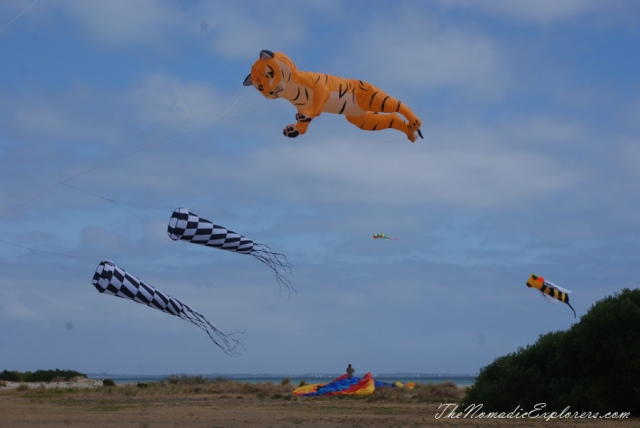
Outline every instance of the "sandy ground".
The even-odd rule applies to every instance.
[[[198,428],[233,427],[360,427],[367,428],[390,427],[552,427],[640,427],[640,419],[612,420],[584,420],[576,419],[547,421],[530,419],[519,420],[438,418],[440,403],[373,401],[366,397],[361,398],[315,397],[300,398],[281,394],[261,398],[253,394],[205,394],[191,393],[169,394],[136,394],[134,388],[130,395],[105,392],[104,388],[87,388],[69,392],[51,385],[39,386],[34,389],[17,389],[17,385],[12,384],[4,386],[0,392],[0,428],[41,427],[133,427],[137,428],[192,427]],[[80,382],[87,387],[90,382]]]

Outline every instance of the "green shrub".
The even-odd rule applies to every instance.
[[[114,381],[111,379],[106,378],[108,379],[103,379],[103,386],[106,387],[111,387],[116,385]]]
[[[518,406],[525,411],[532,410],[536,404],[546,403],[545,412],[555,411],[559,413],[569,406],[571,412],[630,412],[632,416],[640,416],[640,289],[625,289],[598,302],[575,324],[568,330],[549,333],[541,336],[536,343],[499,358],[481,370],[476,382],[468,391],[462,403],[462,409],[474,404],[482,404],[485,412],[510,412]]]

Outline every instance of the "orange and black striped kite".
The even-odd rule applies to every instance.
[[[529,278],[526,284],[529,287],[534,288],[540,291],[543,297],[553,304],[558,304],[558,302],[562,302],[568,305],[574,313],[574,318],[576,317],[576,313],[572,306],[569,303],[569,298],[568,294],[573,292],[554,284],[546,280],[542,277],[532,274]]]

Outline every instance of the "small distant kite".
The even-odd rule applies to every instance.
[[[379,239],[384,240],[390,241],[388,240],[398,241],[398,238],[396,237],[389,237],[388,235],[381,233],[377,233],[373,235],[374,240],[375,239]]]
[[[278,283],[285,285],[288,289],[293,289],[288,276],[292,269],[292,265],[288,262],[283,254],[273,252],[268,246],[257,243],[249,239],[190,212],[185,208],[176,208],[171,216],[167,230],[169,237],[173,240],[180,240],[243,254],[249,254],[269,266],[274,272]]]
[[[542,277],[532,274],[529,278],[526,284],[529,287],[534,288],[540,291],[543,297],[551,303],[556,305],[560,302],[566,303],[572,310],[574,314],[574,318],[576,317],[576,313],[572,306],[569,303],[569,298],[568,294],[573,292],[554,284],[546,280]]]
[[[106,260],[99,263],[93,278],[92,283],[99,292],[131,300],[179,317],[190,322],[205,331],[212,341],[228,355],[234,355],[236,349],[240,342],[221,332],[203,316],[185,304],[137,278],[118,267],[111,261]]]

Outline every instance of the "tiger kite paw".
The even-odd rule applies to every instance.
[[[293,126],[295,125],[289,125],[283,130],[283,134],[288,137],[290,138],[294,138],[298,136],[300,134],[298,130]]]
[[[412,143],[416,141],[419,136],[422,140],[423,138],[423,137],[420,129],[417,129],[417,130],[411,133],[407,133],[407,136],[408,138]]]
[[[312,119],[312,117],[305,113],[301,112],[302,113],[297,113],[295,117],[297,121],[302,122],[310,122]]]
[[[416,119],[407,125],[407,136],[409,140],[413,143],[417,140],[418,136],[422,139],[423,139],[423,137],[421,131],[420,132],[421,123],[420,119]]]

